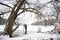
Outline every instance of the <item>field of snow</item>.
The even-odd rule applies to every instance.
[[[0,36],[0,40],[44,40],[42,39],[46,40],[50,40],[48,39],[53,38],[55,40],[60,40],[60,35],[53,34],[41,33],[30,33],[32,34],[28,34],[21,37],[20,36],[12,38],[10,38],[7,36]]]
[[[21,26],[19,26],[19,28],[12,34],[18,37],[9,38],[8,35],[3,36],[5,35],[0,35],[0,40],[44,40],[42,39],[49,40],[50,38],[54,38],[54,40],[59,40],[60,39],[60,35],[58,34],[47,33],[47,31],[49,31],[53,30],[54,26],[48,26],[50,27],[46,26],[38,26],[28,25],[27,34],[28,35],[24,35],[24,28],[21,24]],[[5,26],[6,25],[0,25],[0,31],[4,31],[3,30]],[[43,33],[39,32],[41,33],[37,33],[39,27],[41,27],[41,31],[45,33]]]
[[[27,25],[27,31],[38,31],[40,27],[41,32],[45,32],[50,31],[54,29],[54,26],[53,25],[49,26],[37,26],[31,25]],[[16,30],[23,30],[24,32],[24,28],[23,25],[20,25],[18,29]],[[4,31],[3,30],[5,27],[5,25],[0,25],[0,31]],[[14,28],[16,27],[15,25]]]

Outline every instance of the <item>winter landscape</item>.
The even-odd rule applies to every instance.
[[[60,0],[0,0],[0,40],[60,40]]]

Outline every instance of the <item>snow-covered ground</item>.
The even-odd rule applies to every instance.
[[[31,25],[27,25],[27,31],[38,31],[40,28],[41,32],[45,32],[50,31],[54,29],[54,26],[53,25],[49,26],[37,26]],[[20,30],[24,31],[24,29],[23,25],[20,25],[18,29],[16,30]],[[5,27],[5,25],[0,25],[0,32],[1,30],[2,32]],[[14,28],[16,27],[15,25]]]
[[[60,35],[53,34],[43,33],[30,33],[32,34],[28,34],[21,37],[20,36],[12,38],[10,38],[7,36],[0,36],[0,40],[44,40],[42,39],[46,40],[50,40],[48,39],[53,38],[55,40],[60,40]]]
[[[17,36],[18,37],[9,38],[8,35],[4,36],[5,35],[0,35],[0,40],[44,40],[42,39],[49,40],[50,38],[54,38],[54,40],[56,40],[60,39],[60,35],[59,34],[55,34],[49,33],[46,31],[50,31],[54,29],[54,26],[48,26],[50,27],[46,26],[40,26],[28,25],[28,30],[27,28],[28,32],[27,30],[28,34],[26,35],[24,35],[24,28],[21,24],[21,26],[19,26],[19,28],[12,34]],[[6,25],[0,25],[0,31],[3,31],[5,26]],[[39,27],[40,27],[42,32],[38,33],[37,32]],[[44,33],[43,34],[43,32],[44,32]]]

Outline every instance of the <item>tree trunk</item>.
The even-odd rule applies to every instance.
[[[6,33],[10,36],[8,37],[12,37],[12,30],[14,22],[17,17],[17,14],[15,13],[14,12],[12,16],[9,20],[8,18],[8,24],[6,26],[5,31],[4,29],[5,33]]]
[[[9,37],[12,37],[12,32],[13,34],[12,30],[13,31],[12,27],[13,29],[13,24],[14,24],[16,17],[17,19],[17,14],[23,5],[25,1],[26,0],[19,1],[21,0],[17,1],[20,2],[14,6],[14,8],[11,13],[9,17],[8,22],[4,30],[7,35],[9,35]]]

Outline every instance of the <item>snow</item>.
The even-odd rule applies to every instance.
[[[31,25],[27,25],[27,31],[33,31],[37,32],[39,29],[38,28],[40,27],[41,28],[41,32],[45,32],[50,31],[54,29],[54,26],[53,25],[49,26],[38,26]],[[18,29],[16,30],[25,31],[23,25],[20,25]],[[5,27],[5,25],[0,25],[0,31],[3,31]],[[14,28],[16,27],[15,25]]]
[[[49,38],[54,38],[56,40],[60,35],[53,34],[41,33],[33,33],[25,35],[21,37],[18,37],[10,38],[7,36],[0,36],[0,40],[24,40],[22,39],[28,40],[26,39],[31,40],[36,40],[41,39],[39,40],[46,39],[44,40],[48,39],[49,40]]]
[[[49,38],[52,38],[50,37],[55,38],[60,37],[60,35],[56,34],[48,33],[46,32],[49,31],[53,30],[53,26],[48,26],[50,27],[46,26],[40,26],[28,25],[28,27],[27,31],[28,29],[27,33],[28,32],[25,36],[24,32],[24,28],[22,24],[20,27],[19,25],[19,27],[13,34],[13,35],[17,35],[17,37],[9,38],[9,36],[7,35],[3,36],[5,35],[0,35],[0,40],[25,40],[23,39],[28,40],[37,40],[44,39],[48,39],[49,40]],[[3,30],[5,26],[6,25],[0,25],[0,31],[4,31]],[[39,33],[37,33],[38,29],[38,27],[41,27],[42,34],[41,32]],[[15,26],[14,25],[14,27],[15,27]],[[44,32],[44,33],[43,34],[43,32]]]
[[[5,27],[5,25],[0,25],[0,31],[3,31]]]
[[[27,31],[35,31],[35,32],[39,30],[38,28],[41,28],[41,32],[45,32],[50,31],[54,29],[54,26],[53,25],[49,26],[39,26],[31,25],[27,25]],[[23,25],[20,25],[18,29],[16,30],[20,30],[24,31],[24,29]]]

